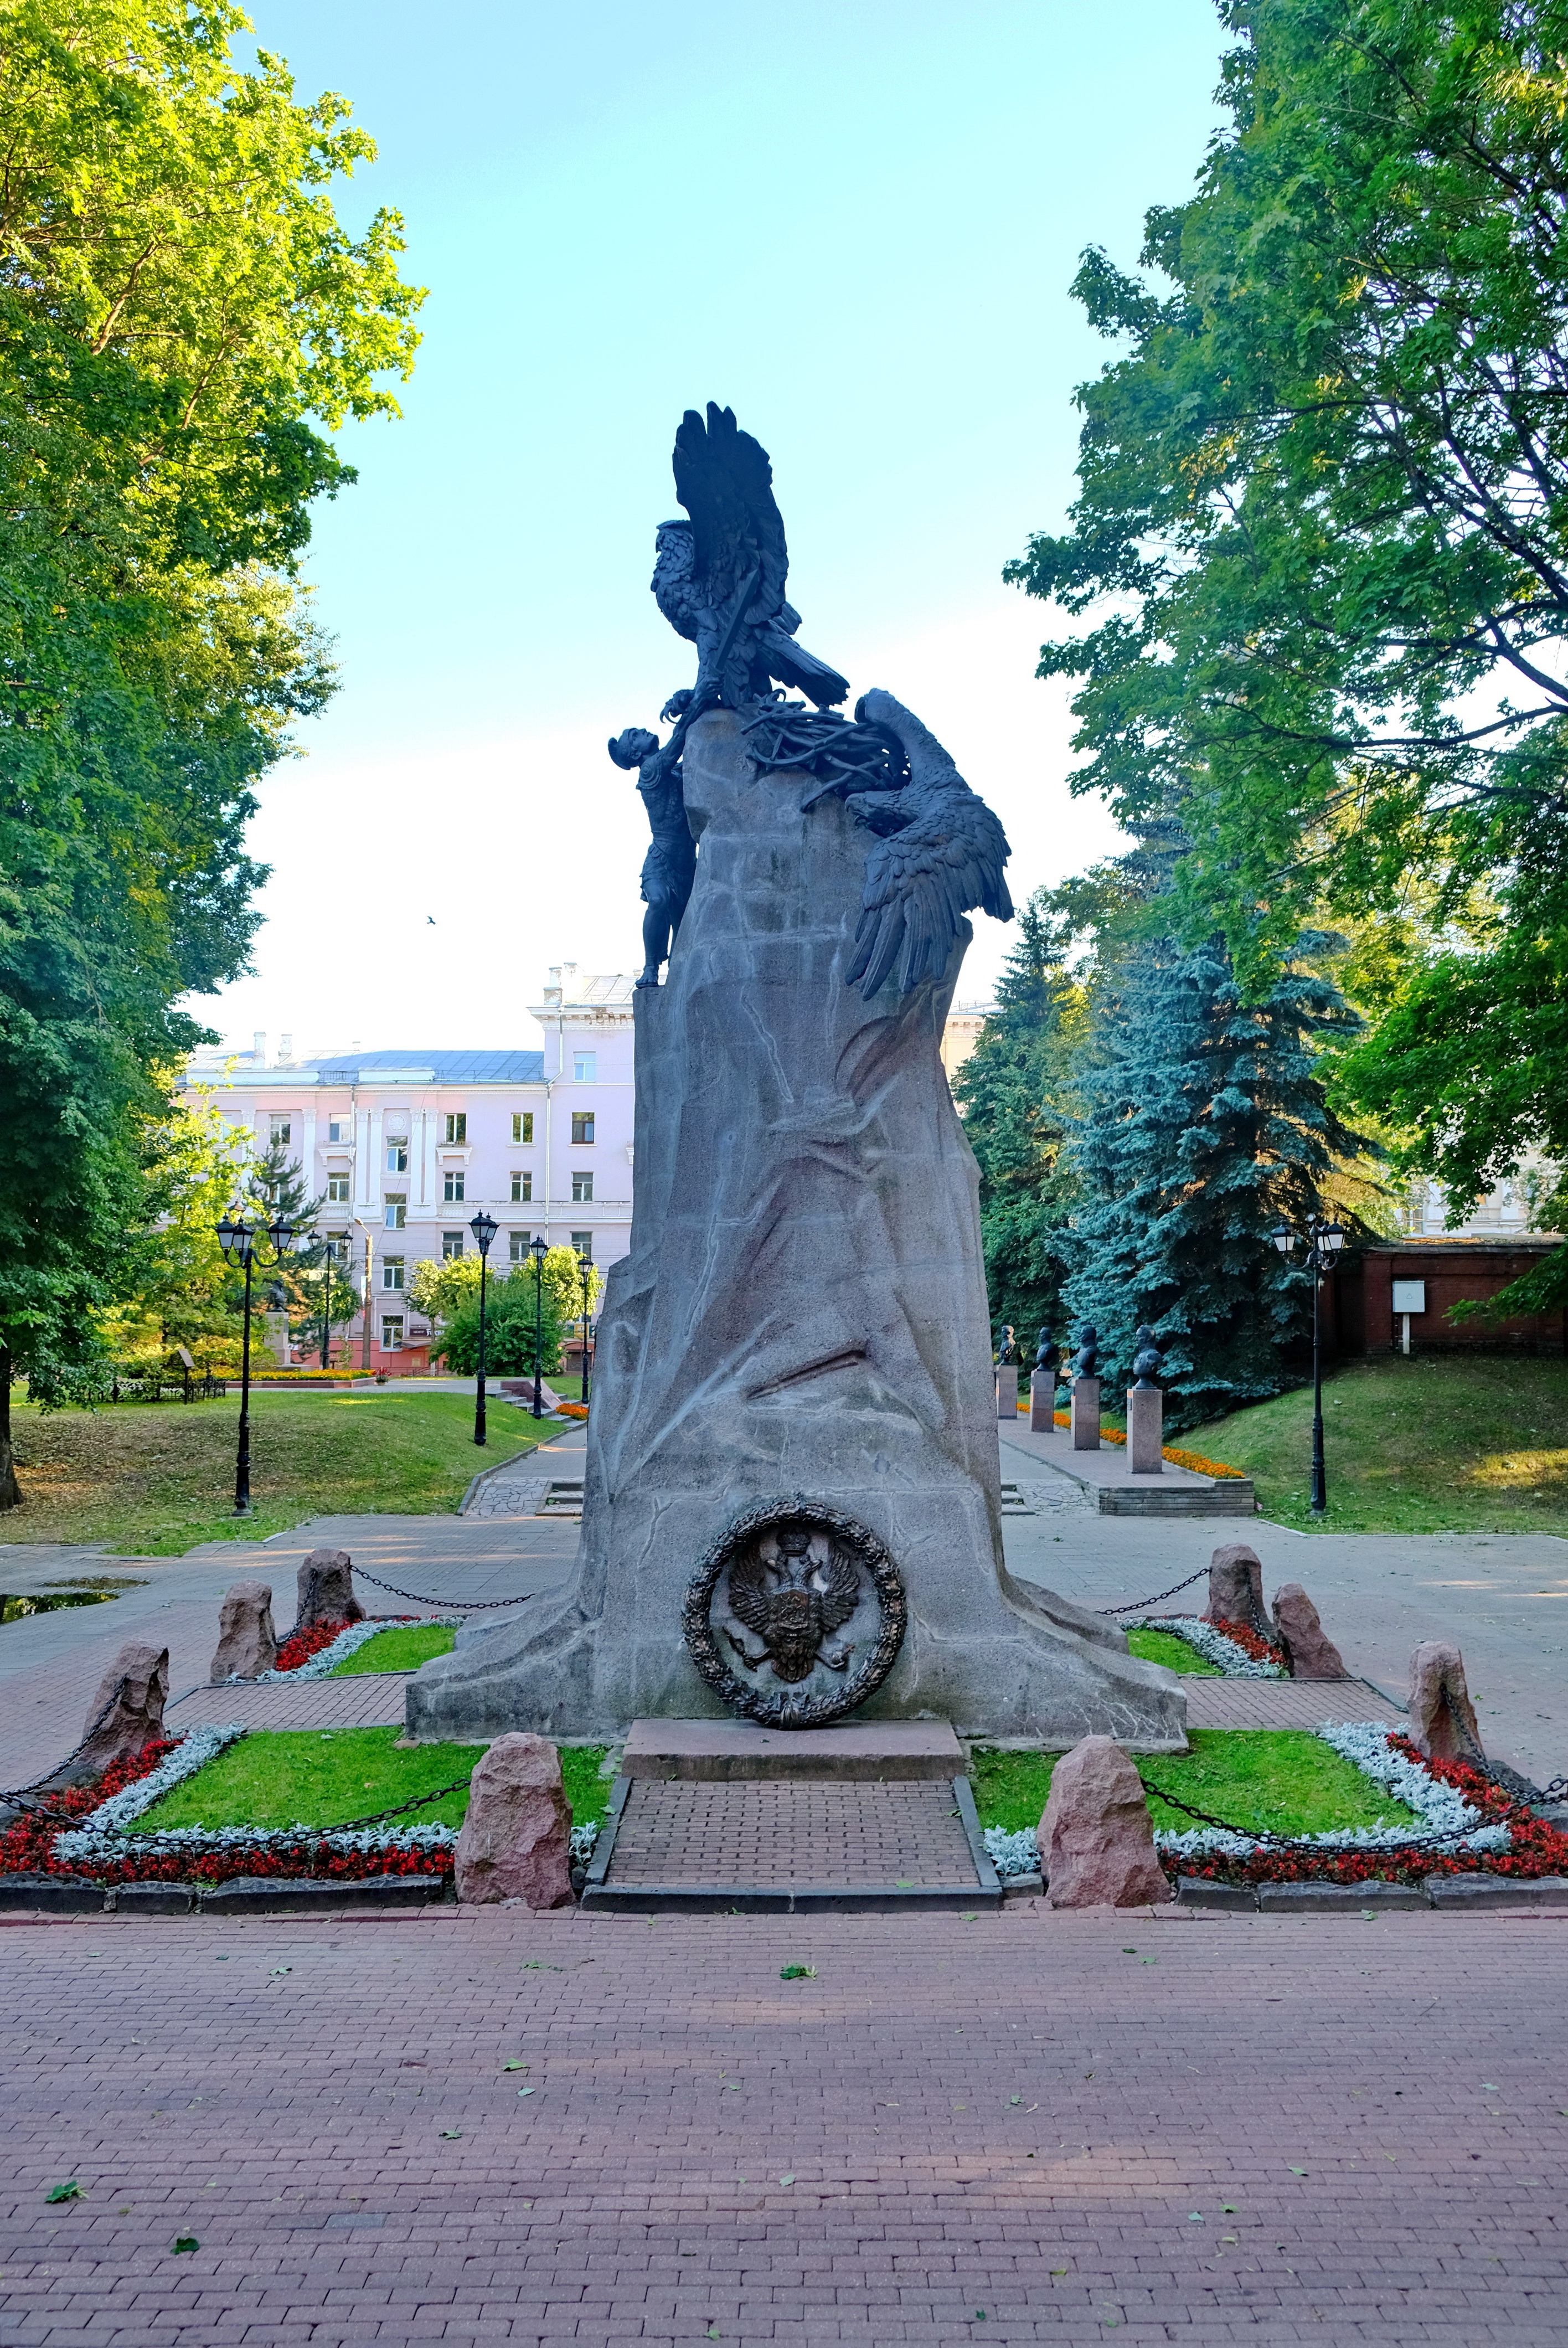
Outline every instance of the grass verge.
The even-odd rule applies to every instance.
[[[1218,1667],[1205,1660],[1185,1641],[1172,1633],[1145,1629],[1130,1629],[1127,1634],[1129,1652],[1135,1656],[1159,1663],[1184,1674],[1223,1676]]]
[[[1568,1532],[1568,1363],[1548,1358],[1385,1356],[1341,1367],[1324,1385],[1324,1411],[1328,1511],[1319,1519],[1309,1513],[1312,1397],[1309,1386],[1210,1423],[1185,1438],[1199,1449],[1244,1469],[1254,1478],[1263,1515],[1304,1529],[1369,1532]]]
[[[477,1468],[530,1449],[560,1431],[509,1409],[491,1411],[487,1452],[472,1445],[474,1402],[463,1395],[376,1392],[364,1395],[252,1394],[250,1468],[254,1513],[241,1520],[231,1514],[238,1416],[238,1400],[125,1405],[41,1415],[34,1405],[14,1405],[14,1433],[24,1505],[0,1517],[4,1539],[10,1542],[101,1543],[131,1556],[171,1556],[212,1540],[256,1540],[319,1514],[455,1513]]]
[[[1191,1730],[1192,1755],[1133,1756],[1140,1776],[1188,1803],[1242,1827],[1293,1834],[1415,1820],[1415,1814],[1379,1790],[1322,1740],[1306,1731],[1230,1731]],[[975,1747],[972,1761],[975,1798],[982,1825],[1015,1829],[1040,1825],[1057,1756]],[[1197,1823],[1155,1797],[1149,1804],[1153,1826],[1182,1830]]]
[[[433,1657],[454,1651],[456,1632],[449,1626],[416,1624],[405,1627],[393,1627],[378,1634],[334,1666],[328,1676],[346,1676],[413,1670]]]
[[[486,1746],[445,1743],[399,1748],[396,1726],[252,1733],[229,1747],[134,1822],[138,1832],[168,1827],[329,1827],[389,1808],[470,1774]],[[575,1825],[603,1818],[613,1782],[597,1774],[608,1747],[562,1747],[563,1776]],[[409,1823],[461,1824],[468,1803],[466,1784],[456,1792],[409,1814]]]

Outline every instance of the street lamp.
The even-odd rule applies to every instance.
[[[295,1227],[281,1215],[270,1225],[249,1225],[230,1209],[216,1229],[225,1258],[241,1263],[244,1273],[241,1407],[237,1452],[234,1515],[244,1516],[251,1514],[249,1400],[250,1387],[251,1283],[253,1268],[270,1269],[282,1265],[295,1239]],[[272,1241],[273,1254],[270,1262],[259,1254],[259,1242],[264,1235]]]
[[[1306,1247],[1304,1262],[1313,1279],[1313,1371],[1314,1391],[1313,1446],[1310,1513],[1324,1516],[1327,1509],[1320,1344],[1320,1284],[1323,1274],[1329,1269],[1345,1243],[1346,1233],[1339,1222],[1314,1217],[1308,1220],[1305,1232],[1298,1235],[1282,1222],[1269,1235],[1282,1257],[1290,1257],[1300,1236]]]
[[[486,1303],[488,1252],[499,1226],[482,1208],[469,1224],[480,1251],[481,1268],[477,1391],[474,1441],[479,1447],[487,1446],[486,1390]]]
[[[548,1251],[548,1241],[541,1234],[532,1241],[529,1251],[533,1257],[536,1282],[536,1329],[535,1370],[532,1406],[532,1415],[538,1420],[543,1416],[541,1385],[542,1325],[542,1270],[544,1261]]]
[[[330,1368],[330,1334],[332,1323],[333,1270],[334,1260],[334,1244],[330,1236],[324,1242],[323,1269],[324,1276],[321,1353],[321,1362],[323,1372]]]
[[[579,1251],[579,1268],[582,1289],[581,1385],[580,1397],[584,1405],[588,1404],[589,1392],[589,1354],[590,1294],[592,1272],[592,1261],[589,1250],[584,1247]]]

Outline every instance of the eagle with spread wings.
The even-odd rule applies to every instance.
[[[801,618],[785,598],[788,560],[783,520],[774,496],[770,457],[753,436],[739,430],[733,410],[708,403],[706,418],[688,409],[677,432],[672,458],[677,497],[690,518],[661,524],[651,590],[665,618],[699,650],[698,679],[689,705],[692,714],[715,705],[735,707],[767,695],[774,680],[801,692],[820,707],[839,703],[850,691],[847,680],[794,640]]]
[[[733,1632],[725,1632],[736,1653],[751,1670],[770,1661],[774,1676],[789,1684],[806,1679],[819,1661],[838,1673],[848,1668],[849,1648],[828,1648],[825,1643],[850,1619],[859,1602],[860,1575],[856,1560],[834,1542],[825,1562],[810,1557],[810,1531],[797,1525],[779,1531],[777,1560],[767,1560],[756,1545],[730,1567],[727,1601],[735,1617],[761,1642],[761,1652],[753,1656]]]
[[[904,746],[910,778],[902,788],[856,792],[836,785],[856,819],[877,836],[867,855],[861,910],[845,977],[869,1001],[897,967],[900,993],[944,974],[965,913],[979,908],[1000,922],[1012,919],[1014,909],[1002,870],[1010,852],[1000,821],[962,778],[949,755],[914,715],[886,692],[873,689],[856,704],[856,720],[888,731]]]

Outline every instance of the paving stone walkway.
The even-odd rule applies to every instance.
[[[1560,2192],[1568,2144],[1560,2034],[1568,1920],[1244,1918],[1156,1924],[1147,1914],[1056,1916],[1027,1904],[977,1918],[613,1920],[443,1910],[395,1921],[114,1920],[2,1928],[7,2000],[0,2176],[0,2342],[22,2348],[379,2348],[512,2342],[524,2347],[949,2348],[958,2343],[1344,2348],[1561,2348],[1568,2273]],[[70,2178],[85,2198],[50,2205],[48,2188]]]
[[[934,1780],[897,1783],[792,1780],[682,1782],[634,1778],[617,1833],[607,1880],[619,1891],[641,1887],[728,1885],[781,1889],[813,1887],[974,1890],[978,1880],[974,1859],[948,1782]]]

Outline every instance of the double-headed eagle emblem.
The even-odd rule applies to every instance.
[[[825,1561],[811,1557],[811,1532],[803,1526],[787,1526],[776,1532],[777,1557],[766,1557],[757,1542],[730,1566],[727,1603],[735,1616],[761,1643],[759,1653],[749,1653],[745,1641],[726,1629],[728,1642],[750,1670],[769,1662],[777,1679],[793,1684],[805,1679],[819,1662],[840,1673],[847,1669],[852,1648],[826,1644],[856,1612],[860,1597],[860,1569],[852,1556],[832,1540]]]

